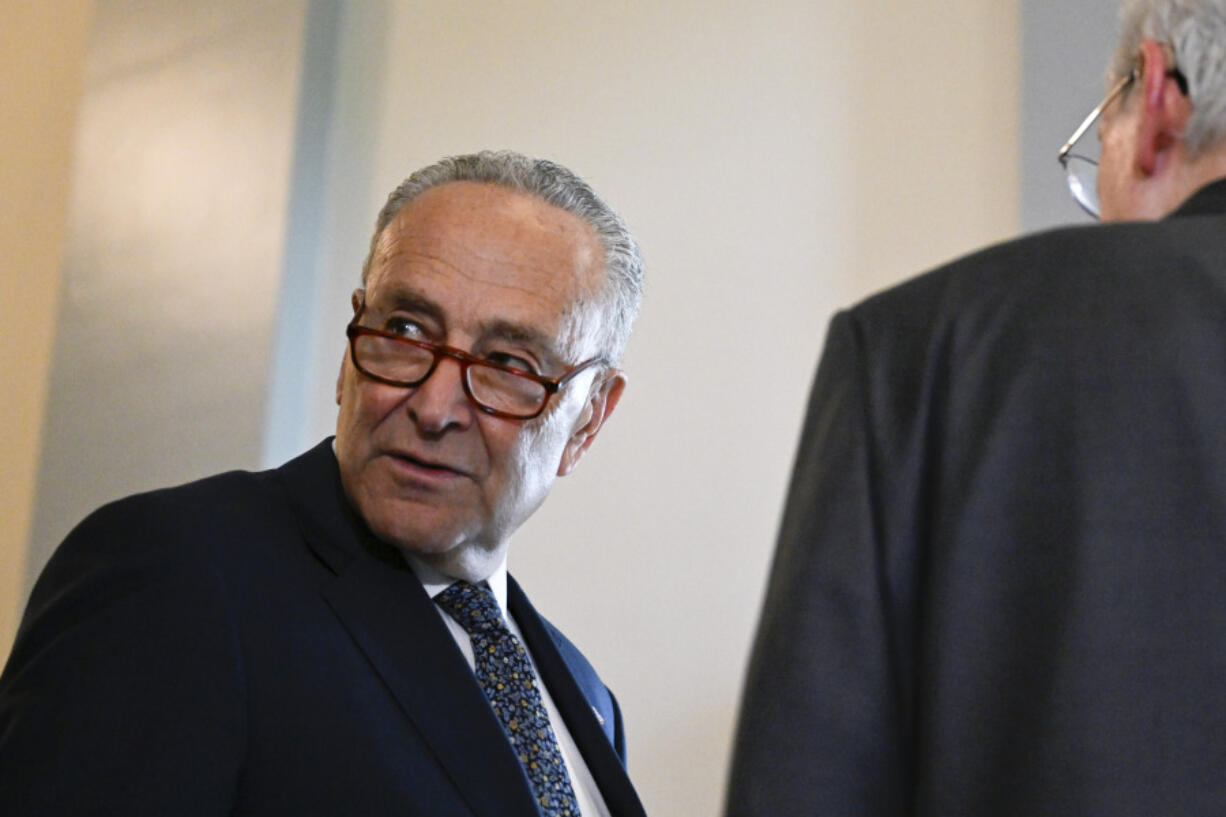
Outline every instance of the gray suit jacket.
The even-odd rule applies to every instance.
[[[1095,226],[1049,232],[987,249],[877,295],[833,319],[812,394],[748,676],[732,766],[727,815],[922,815],[994,817],[1222,814],[1226,805],[1226,183],[1218,181],[1163,222]]]

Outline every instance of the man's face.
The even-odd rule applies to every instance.
[[[388,387],[359,374],[346,354],[337,385],[339,409],[336,446],[345,492],[377,536],[441,566],[475,563],[501,553],[510,535],[543,501],[555,476],[572,469],[616,400],[604,408],[609,383],[592,385],[599,368],[580,374],[554,397],[541,415],[529,421],[504,420],[481,412],[465,395],[458,361],[444,357],[427,380],[414,388]],[[403,208],[379,237],[366,284],[363,325],[397,331],[555,377],[592,354],[594,307],[582,307],[603,284],[603,249],[594,231],[583,220],[533,197],[488,184],[454,182],[429,190]]]

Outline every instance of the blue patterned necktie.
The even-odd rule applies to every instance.
[[[476,676],[516,753],[528,777],[543,817],[579,817],[580,810],[525,649],[506,625],[496,600],[488,587],[459,581],[434,597],[435,601],[469,633],[472,642]]]

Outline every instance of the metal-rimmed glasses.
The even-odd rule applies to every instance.
[[[367,307],[363,304],[346,329],[352,363],[362,375],[386,385],[408,388],[420,385],[432,375],[442,357],[454,359],[461,366],[461,380],[466,396],[482,412],[505,419],[528,420],[540,415],[551,397],[577,375],[588,368],[605,362],[603,357],[592,358],[569,369],[559,377],[551,378],[522,369],[481,359],[463,350],[360,325],[359,321]]]
[[[1103,99],[1089,114],[1059,151],[1058,160],[1066,172],[1067,181],[1070,193],[1079,206],[1090,215],[1097,219],[1100,213],[1100,207],[1097,189],[1097,161],[1085,155],[1071,152],[1074,146],[1098,119],[1106,107],[1115,99],[1122,94],[1137,77],[1135,69],[1115,83]]]
[[[1065,171],[1070,194],[1082,209],[1096,219],[1100,217],[1100,205],[1097,188],[1097,160],[1071,150],[1099,118],[1108,105],[1124,92],[1140,75],[1135,67],[1129,74],[1120,78],[1107,93],[1103,100],[1090,113],[1059,150],[1058,159]],[[1166,72],[1166,76],[1174,78],[1181,92],[1186,96],[1188,92],[1187,79],[1177,67]]]

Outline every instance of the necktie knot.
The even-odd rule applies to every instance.
[[[464,581],[457,581],[436,596],[435,601],[471,635],[488,634],[490,630],[505,627],[501,611],[492,591],[485,585],[474,585]]]

